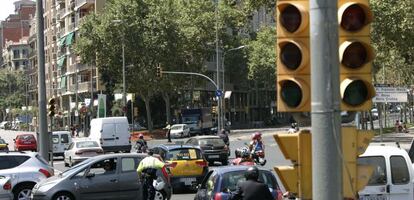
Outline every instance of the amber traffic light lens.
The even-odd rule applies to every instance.
[[[301,102],[303,97],[302,91],[298,84],[292,81],[286,81],[282,83],[281,88],[281,97],[283,101],[288,106],[294,108],[300,105]]]
[[[281,12],[280,19],[281,20],[280,22],[285,29],[289,32],[292,33],[296,31],[299,27],[301,23],[301,16],[300,12],[296,7],[292,5],[288,5],[288,6],[284,8]]]
[[[343,101],[347,104],[353,106],[357,106],[362,104],[367,100],[368,94],[368,89],[364,81],[360,80],[355,80],[357,81],[354,81],[350,84],[348,86],[345,90],[343,98]]]
[[[345,30],[352,32],[360,30],[365,25],[366,21],[366,15],[364,9],[360,6],[356,4],[354,4],[345,9],[343,13],[341,23],[341,27]]]
[[[365,47],[362,43],[358,42],[355,42],[351,44],[345,49],[343,56],[342,61],[341,61],[343,65],[350,68],[355,69],[360,67],[367,62],[368,53]]]
[[[293,43],[288,43],[281,48],[280,57],[282,62],[287,68],[291,70],[295,70],[300,66],[302,59],[302,55],[301,51],[298,46]]]

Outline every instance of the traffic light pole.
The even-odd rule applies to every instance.
[[[47,126],[46,103],[46,99],[45,68],[44,45],[44,26],[43,9],[43,5],[42,0],[37,0],[36,5],[36,13],[37,41],[38,73],[38,83],[39,91],[38,95],[39,117],[39,139],[38,137],[39,145],[39,151],[41,156],[49,162],[49,147]]]
[[[312,188],[313,199],[322,200],[338,200],[343,199],[342,182],[342,160],[340,155],[341,147],[340,111],[339,70],[338,35],[338,24],[337,1],[329,0],[310,0],[310,32],[311,54],[311,85],[312,135]]]

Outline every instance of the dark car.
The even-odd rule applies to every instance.
[[[0,139],[0,151],[4,151],[8,152],[9,150],[7,141],[6,143],[1,137]]]
[[[190,144],[192,145],[199,146],[204,156],[211,166],[212,165],[213,165],[215,161],[218,161],[222,163],[222,165],[227,165],[228,163],[228,159],[230,151],[229,148],[219,136],[198,136],[190,138],[186,142],[186,144]]]
[[[202,155],[201,150],[197,147],[192,145],[170,144],[162,144],[164,145],[159,145],[153,148],[154,153],[159,155],[163,160],[171,164],[170,170],[171,172],[171,183],[174,190],[180,188],[186,188],[195,189],[197,185],[201,182],[203,178],[208,171],[208,164]]]
[[[78,164],[57,176],[52,177],[35,185],[32,191],[32,200],[58,200],[63,199],[67,200],[84,199],[97,199],[138,200],[143,199],[142,194],[143,189],[142,184],[139,180],[136,170],[140,161],[148,155],[145,154],[126,153],[122,154],[109,154],[92,157]],[[156,200],[170,199],[172,191],[167,170],[164,168],[157,171]],[[103,168],[106,163],[110,163],[111,168]]]
[[[32,134],[18,134],[14,140],[14,146],[15,150],[20,151],[37,151],[37,142],[35,136]]]
[[[228,200],[230,195],[227,191],[234,192],[237,188],[238,183],[246,180],[244,175],[249,166],[224,166],[215,168],[209,171],[199,186],[197,193],[194,200]],[[282,200],[282,193],[278,184],[275,176],[268,170],[263,169],[259,169],[259,181],[264,183],[267,185],[275,200]]]

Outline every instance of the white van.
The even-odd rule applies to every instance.
[[[368,183],[364,189],[359,192],[359,200],[413,200],[414,172],[410,157],[408,155],[406,150],[393,146],[369,146],[363,155],[358,158],[358,164],[370,165],[374,167],[374,171]]]
[[[53,155],[56,156],[63,156],[64,154],[65,149],[67,148],[72,141],[72,137],[70,132],[68,131],[54,131],[52,134],[53,151]]]
[[[105,118],[100,118],[92,119],[90,133],[89,138],[96,141],[100,141],[101,146],[105,152],[116,152],[120,151],[125,152],[130,152],[131,148],[130,139],[130,134],[128,130],[129,126],[128,121],[126,117],[109,117]]]

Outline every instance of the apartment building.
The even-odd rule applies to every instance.
[[[29,65],[27,70],[28,82],[28,105],[33,106],[38,106],[38,72],[37,51],[37,35],[36,20],[35,16],[30,22],[30,28],[28,40],[28,44],[31,50],[30,51],[28,59],[29,59]]]
[[[29,63],[29,59],[30,47],[28,44],[28,37],[24,37],[19,40],[20,41],[15,42],[10,40],[5,43],[2,54],[3,64],[2,62],[1,68],[13,71],[14,70],[20,70],[25,71],[28,69]]]

